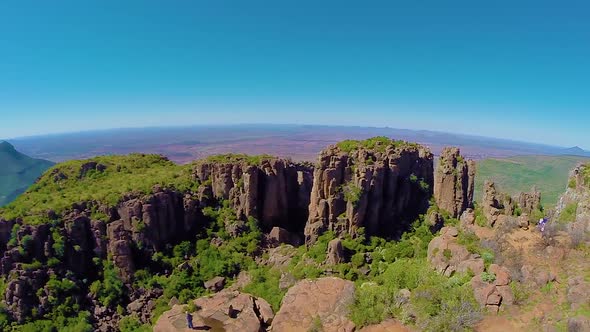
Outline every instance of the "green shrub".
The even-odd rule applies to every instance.
[[[486,282],[487,283],[491,283],[495,281],[496,279],[496,275],[492,273],[484,272],[482,272],[481,277],[482,281]]]
[[[53,242],[52,247],[56,256],[59,258],[63,258],[63,257],[65,253],[65,241],[58,228],[53,228],[52,233],[52,238]]]
[[[18,231],[19,231],[21,226],[18,224],[14,224],[13,228],[12,226],[11,234],[10,238],[8,242],[8,245],[12,247],[16,246],[18,243]]]
[[[355,150],[362,148],[380,152],[384,152],[388,146],[397,147],[404,147],[404,146],[417,148],[418,144],[403,141],[393,140],[387,137],[382,136],[378,136],[364,140],[345,140],[338,143],[336,145],[341,151],[349,153]]]
[[[510,287],[512,291],[514,298],[514,304],[519,305],[524,304],[528,298],[529,297],[529,293],[523,284],[520,283],[516,281],[512,281],[510,284]]]
[[[557,221],[561,223],[575,222],[576,218],[576,214],[578,206],[578,202],[574,202],[574,203],[567,204],[566,206],[561,212]]]
[[[444,249],[443,251],[443,255],[447,260],[448,262],[452,257],[452,253],[450,249]]]
[[[319,316],[315,316],[312,321],[312,325],[311,326],[308,330],[308,332],[322,332],[323,330],[323,324],[320,317]]]
[[[122,332],[148,332],[152,331],[151,327],[149,325],[140,323],[136,316],[132,315],[131,316],[127,316],[122,318],[119,323],[119,331]]]
[[[92,283],[90,287],[90,291],[98,296],[100,302],[105,306],[113,306],[119,303],[122,299],[124,288],[123,283],[119,277],[115,268],[112,262],[107,261],[104,265],[102,276],[103,280],[98,280]]]
[[[252,278],[250,283],[243,288],[245,292],[264,299],[270,304],[275,312],[277,312],[280,306],[283,297],[286,291],[279,288],[279,284],[281,273],[279,271],[265,267],[258,267],[249,271]]]
[[[349,183],[343,186],[342,185],[342,190],[344,197],[345,201],[352,204],[356,206],[362,194],[362,192],[361,188],[357,185],[351,182],[349,182]]]

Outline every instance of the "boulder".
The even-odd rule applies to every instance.
[[[344,262],[344,252],[342,244],[342,241],[339,239],[332,239],[328,244],[327,254],[326,259],[326,263],[330,265],[334,265],[339,264]]]
[[[460,154],[460,150],[455,147],[444,147],[441,153],[436,171],[434,175],[434,197],[438,207],[450,213],[452,217],[458,218],[467,208],[472,207],[473,200],[475,173],[475,162],[471,160],[465,160]]]
[[[499,283],[503,284],[505,280],[498,282],[495,281],[490,283],[483,281],[481,273],[472,278],[470,284],[473,290],[475,298],[482,308],[484,308],[493,313],[497,313],[501,308],[501,306],[508,305],[512,305],[514,302],[514,296],[510,287],[508,284],[504,285],[496,285]],[[497,265],[494,270],[503,273],[505,268]]]
[[[478,261],[482,258],[473,257],[464,246],[458,244],[457,242],[458,230],[454,227],[445,227],[440,231],[440,235],[436,237],[429,243],[427,257],[430,264],[436,271],[446,276],[450,276],[457,271],[462,272],[466,272],[470,268],[480,271],[479,267],[483,261]]]
[[[546,268],[534,267],[530,265],[523,265],[521,268],[521,273],[523,282],[536,285],[541,287],[551,282],[556,280],[556,275]]]
[[[488,269],[490,273],[493,273],[496,277],[494,283],[497,286],[504,286],[509,285],[511,279],[509,270],[507,268],[500,266],[496,264],[491,264]]]
[[[302,280],[289,289],[282,302],[281,308],[274,318],[271,330],[275,331],[306,332],[320,323],[323,332],[351,332],[355,330],[355,325],[348,318],[349,310],[351,305],[354,301],[354,294],[355,292],[354,283],[339,278],[331,277],[326,277],[314,280]]]
[[[302,242],[297,234],[292,233],[285,229],[280,227],[273,227],[267,237],[267,242],[272,246],[276,246],[280,244],[289,244],[295,246],[299,246]]]
[[[221,277],[219,276],[204,282],[204,288],[208,290],[214,292],[218,292],[224,288],[226,279],[224,278],[226,277]]]
[[[212,296],[200,298],[194,301],[197,311],[192,313],[195,329],[211,330],[231,332],[257,332],[265,330],[273,320],[274,315],[270,306],[267,302],[262,299],[254,297],[248,294],[242,293],[235,291],[222,291]],[[156,323],[153,330],[156,332],[169,332],[184,331],[186,328],[186,305],[174,305],[171,310],[164,312]]]
[[[462,214],[460,218],[460,223],[463,228],[467,228],[475,223],[476,215],[475,217],[475,212],[472,208],[468,208]]]

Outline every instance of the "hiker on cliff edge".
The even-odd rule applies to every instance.
[[[545,218],[541,218],[539,221],[538,226],[542,234],[543,233],[544,233],[545,228],[547,221],[547,219]]]
[[[191,314],[187,311],[186,314],[187,326],[189,329],[193,329],[194,328],[193,325],[193,318]]]

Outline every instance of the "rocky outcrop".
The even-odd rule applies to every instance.
[[[519,196],[518,203],[522,213],[530,214],[534,211],[539,210],[541,206],[541,193],[536,188],[532,188],[534,189],[529,193],[522,192]]]
[[[590,184],[586,178],[590,178],[590,165],[580,165],[573,170],[570,174],[568,187],[565,193],[560,198],[556,208],[555,219],[559,219],[565,211],[573,209],[575,210],[571,219],[572,220],[563,220],[572,223],[567,226],[573,231],[574,234],[582,234],[585,232],[590,232]]]
[[[210,161],[206,160],[197,164],[194,170],[194,179],[206,187],[210,186],[213,196],[218,199],[229,200],[239,219],[253,217],[260,221],[263,228],[267,231],[276,226],[286,229],[292,232],[302,232],[307,219],[310,193],[313,180],[311,167],[305,164],[294,163],[289,160],[270,157],[264,157],[259,162],[254,163],[245,157],[229,157],[224,161]]]
[[[152,252],[163,250],[169,243],[177,243],[188,238],[206,224],[201,212],[202,207],[201,198],[155,187],[151,195],[139,197],[130,197],[119,204],[116,209],[116,214],[110,218],[119,218],[123,223],[123,228],[131,233],[133,241],[143,248]]]
[[[38,290],[42,289],[48,279],[47,271],[41,270],[37,270],[33,271],[25,269],[24,270],[20,264],[15,269],[14,277],[6,284],[6,288],[4,298],[8,310],[12,316],[17,322],[21,323],[28,317],[30,317],[33,308],[40,308],[41,299],[36,295]]]
[[[474,291],[475,298],[480,305],[495,314],[505,306],[514,304],[514,296],[510,287],[511,277],[509,271],[504,267],[492,263],[488,269],[488,275],[492,275],[494,280],[484,280],[483,274],[479,274],[473,277],[470,283]]]
[[[344,262],[344,250],[342,245],[342,241],[339,239],[332,239],[328,244],[328,246],[326,258],[326,263],[330,265],[334,265],[339,264]]]
[[[442,150],[434,177],[434,196],[438,207],[450,213],[452,217],[458,218],[466,209],[472,207],[473,203],[475,172],[475,162],[472,160],[465,160],[460,154],[460,149],[453,147],[447,147]]]
[[[269,304],[264,300],[245,293],[241,293],[237,291],[223,291],[212,296],[200,298],[194,301],[197,311],[191,313],[195,329],[219,331],[232,332],[258,332],[263,331],[273,322],[274,314]],[[171,310],[164,312],[155,324],[153,332],[174,332],[186,330],[186,305],[174,305]]]
[[[320,153],[317,167],[314,171],[313,184],[309,209],[309,217],[305,230],[306,244],[313,243],[322,232],[330,230],[339,235],[348,233],[354,235],[357,228],[364,227],[367,235],[378,235],[391,238],[399,236],[418,215],[424,213],[428,207],[428,201],[432,194],[433,180],[433,155],[427,148],[418,145],[390,141],[392,142],[379,144],[372,148],[360,148],[349,151],[341,149],[338,145],[331,146]]]
[[[126,282],[130,282],[135,271],[135,263],[132,254],[132,250],[131,246],[132,242],[131,237],[131,232],[125,229],[123,221],[119,220],[111,223],[108,225],[107,232],[109,240],[108,251],[109,255],[111,255],[113,263],[117,269],[122,279]]]
[[[355,325],[348,319],[349,309],[354,300],[355,288],[353,282],[331,277],[314,280],[303,280],[291,287],[283,299],[281,307],[273,321],[271,331],[307,332],[314,327],[319,331],[330,332],[351,332],[355,330]]]
[[[273,227],[267,237],[266,243],[271,246],[276,246],[282,244],[289,244],[295,246],[301,245],[303,241],[301,236],[299,234],[290,232],[283,228],[277,227]]]
[[[446,276],[450,276],[456,273],[466,273],[470,271],[476,275],[484,271],[484,261],[478,254],[470,254],[465,247],[457,243],[458,230],[453,227],[445,227],[441,229],[440,235],[436,237],[429,243],[427,257],[430,264],[436,271]]]

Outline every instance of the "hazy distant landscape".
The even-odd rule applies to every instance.
[[[97,155],[126,154],[134,152],[163,154],[177,163],[186,163],[206,156],[224,153],[268,154],[300,160],[315,161],[318,152],[329,145],[345,139],[364,139],[376,136],[384,136],[423,144],[429,147],[437,155],[444,146],[458,146],[466,157],[478,160],[489,158],[501,158],[520,155],[555,155],[576,153],[582,155],[588,152],[559,147],[500,139],[430,131],[387,128],[332,126],[293,125],[237,125],[233,126],[208,126],[120,129],[30,137],[9,140],[18,150],[32,157],[45,159],[57,162],[72,159],[88,158]]]

